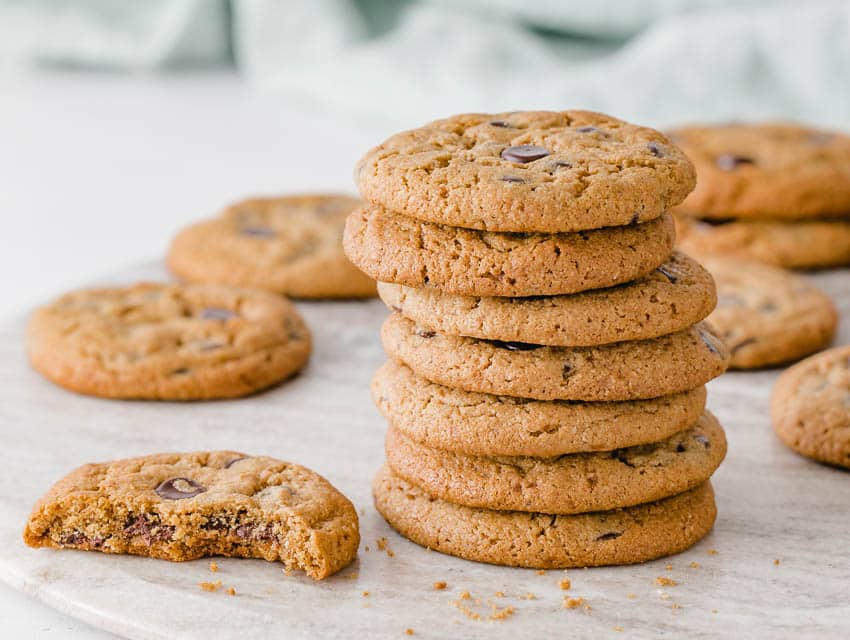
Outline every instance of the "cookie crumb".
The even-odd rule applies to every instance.
[[[496,596],[494,597],[505,597],[505,593],[501,591],[496,591],[494,595]]]
[[[370,594],[370,592],[368,591],[363,591],[362,594],[363,597],[368,597]]]
[[[445,590],[447,587],[447,583],[444,581],[438,581],[433,584],[433,589],[436,590]]]
[[[369,544],[364,546],[364,551],[367,552],[371,551],[370,550]]]
[[[708,555],[712,555],[713,556],[718,554],[718,551],[715,549],[709,549],[707,552]]]
[[[222,582],[220,580],[215,582],[203,582],[199,583],[200,588],[205,591],[210,592],[214,592],[218,590],[222,586]]]
[[[713,614],[717,614],[718,612],[718,610],[716,609],[712,609],[711,612]]]
[[[227,589],[228,596],[229,595],[234,596],[236,595],[236,591],[234,587],[232,586]]]
[[[388,541],[386,537],[382,537],[377,540],[377,546],[380,551],[385,551],[388,557],[392,558],[395,554],[389,546]]]
[[[665,570],[670,571],[673,569],[673,565],[671,564],[669,564],[665,566]]]
[[[502,621],[513,615],[515,611],[514,607],[508,606],[502,609],[492,606],[492,612],[488,619]]]
[[[409,636],[414,635],[414,630],[411,628],[407,628],[404,633]]]
[[[562,607],[568,609],[575,609],[585,604],[585,599],[580,597],[578,598],[572,598],[565,596],[563,598]]]
[[[613,626],[612,629],[613,630],[616,632],[620,632],[624,631],[624,628],[620,626]]]
[[[459,596],[459,599],[463,600],[467,600],[471,598],[471,594],[467,591],[463,591]]]
[[[780,560],[778,559],[774,559],[773,563],[775,566],[779,566],[780,564]]]
[[[528,600],[532,600],[536,599],[536,595],[530,592],[529,592],[522,596],[521,595],[522,599]]]
[[[569,590],[571,587],[571,582],[569,579],[565,578],[559,582],[559,588],[562,590]]]
[[[546,575],[546,570],[541,569],[536,571],[536,574],[541,576]]]
[[[660,586],[675,586],[679,583],[676,580],[662,576],[656,577],[656,583]]]
[[[218,566],[216,562],[210,562],[209,565],[209,571],[212,572],[218,572]]]
[[[701,567],[700,563],[693,561],[692,561],[689,566],[692,568],[696,569],[701,568]]]
[[[637,599],[637,595],[633,593],[629,593],[626,595],[627,599],[628,599],[632,600]]]

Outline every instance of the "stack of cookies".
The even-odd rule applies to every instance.
[[[394,312],[383,325],[382,342],[391,359],[374,375],[373,397],[389,423],[386,441],[387,463],[373,482],[377,509],[396,530],[421,545],[468,559],[507,565],[547,568],[639,562],[684,550],[710,531],[716,512],[709,478],[726,454],[724,432],[713,416],[705,411],[705,383],[726,370],[727,349],[700,323],[716,305],[713,279],[697,262],[673,250],[675,231],[668,208],[682,201],[694,185],[694,166],[661,133],[588,111],[460,115],[396,135],[369,152],[358,164],[356,177],[366,204],[348,218],[344,242],[348,258],[379,283],[379,295]]]
[[[694,162],[699,178],[697,187],[676,210],[680,247],[696,256],[719,256],[753,260],[792,269],[827,268],[850,264],[850,136],[790,124],[771,123],[686,127],[673,132],[672,137]]]

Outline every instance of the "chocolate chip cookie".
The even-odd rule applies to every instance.
[[[774,430],[782,442],[797,453],[821,462],[850,469],[850,346],[842,346],[812,356],[783,372],[774,386],[771,403],[771,414]]]
[[[725,371],[730,356],[724,345],[704,326],[698,325],[677,333],[653,339],[592,347],[561,348],[534,344],[483,340],[448,335],[424,329],[394,312],[382,326],[382,343],[391,358],[408,366],[416,373],[432,382],[468,391],[546,400],[618,401],[652,398],[682,392],[704,384]]]
[[[792,361],[824,348],[831,342],[837,323],[837,313],[829,297],[803,278],[777,268],[751,263],[716,259],[706,262],[717,283],[719,305],[705,323],[725,342],[731,353],[730,367],[741,369],[764,367]]]
[[[23,532],[24,541],[30,546],[138,555],[174,561],[185,561],[213,555],[263,559],[283,562],[287,568],[303,570],[314,579],[322,579],[342,569],[354,559],[359,543],[358,517],[352,503],[321,476],[304,467],[266,457],[253,457],[230,451],[160,454],[82,466],[59,481],[37,502]]]
[[[709,482],[681,494],[656,502],[610,511],[571,515],[559,515],[478,509],[453,504],[436,498],[393,474],[387,467],[382,467],[372,484],[376,508],[395,530],[414,542],[429,549],[471,560],[501,565],[549,569],[637,563],[680,552],[695,544],[710,531],[716,516],[713,491]]]
[[[788,222],[768,220],[738,220],[712,221],[693,219],[676,214],[677,245],[684,251],[701,259],[712,257],[726,257],[745,260],[753,260],[772,265],[795,269],[825,268],[850,265],[850,219],[814,220]]]
[[[548,458],[527,457],[470,456],[422,446],[392,427],[387,432],[385,447],[388,465],[394,474],[420,488],[431,496],[459,505],[486,509],[567,514],[609,510],[659,500],[691,489],[705,482],[720,464],[726,454],[726,440],[722,429],[711,413],[704,413],[696,424],[662,441],[607,452],[577,453]]]
[[[689,215],[704,218],[734,218],[786,220],[849,214],[850,210],[850,136],[789,123],[766,123],[687,127],[673,132],[671,137],[694,163],[699,178],[696,187],[680,206],[680,210]]]
[[[556,234],[496,233],[451,227],[420,221],[373,206],[366,206],[350,215],[346,225],[344,243],[346,252],[352,262],[376,280],[417,287],[436,288],[446,293],[475,296],[515,296],[558,295],[611,286],[634,280],[650,273],[669,258],[673,250],[675,231],[671,217],[667,214],[645,223],[590,231]]]
[[[111,398],[173,400],[196,400],[242,396],[271,386],[293,375],[305,365],[311,350],[311,336],[302,318],[288,301],[272,293],[212,285],[137,284],[131,287],[74,291],[35,312],[28,325],[27,348],[32,366],[51,381],[75,392]]]
[[[414,374],[408,367],[389,361],[376,372],[372,382],[372,398],[392,427],[414,441],[424,446],[471,456],[528,456],[549,457],[580,452],[607,451],[655,442],[670,437],[696,422],[705,406],[706,393],[704,385],[678,394],[646,400],[626,402],[597,402],[541,401],[469,392],[436,384]]]
[[[716,305],[715,285],[710,274],[695,261],[684,254],[675,252],[670,259],[643,278],[620,286],[568,295],[518,298],[465,296],[449,294],[432,288],[418,288],[388,283],[378,283],[379,295],[387,306],[421,326],[438,332],[487,339],[524,342],[557,346],[592,346],[622,341],[652,338],[682,330],[704,319]]]
[[[342,249],[342,235],[346,216],[361,203],[357,198],[341,195],[303,195],[271,198],[255,198],[242,201],[229,207],[218,217],[195,224],[181,231],[174,239],[168,257],[169,268],[184,281],[265,289],[299,298],[351,298],[375,296],[375,283],[349,262]]]
[[[433,122],[420,128],[396,134],[366,154],[355,168],[355,179],[364,198],[407,216],[440,224],[491,231],[560,233],[650,221],[681,201],[694,186],[695,172],[688,158],[661,133],[604,115],[585,111],[530,111],[492,114],[464,114]]]

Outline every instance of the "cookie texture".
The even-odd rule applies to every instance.
[[[354,559],[359,543],[358,517],[352,503],[321,476],[301,466],[267,457],[252,457],[234,451],[219,451],[152,455],[80,467],[56,483],[36,504],[22,534],[28,546],[138,555],[174,561],[184,561],[214,555],[263,559],[282,562],[288,569],[301,569],[314,579],[322,579],[342,569]]]
[[[696,422],[705,406],[706,393],[704,385],[678,394],[651,399],[626,402],[599,402],[539,401],[469,392],[436,384],[414,374],[408,367],[389,361],[375,373],[371,387],[373,400],[393,428],[419,445],[472,456],[526,456],[549,457],[579,452],[607,451],[655,442],[670,437]]]
[[[789,222],[765,220],[730,220],[713,223],[676,215],[677,243],[680,249],[701,259],[713,257],[724,257],[756,261],[776,266],[795,269],[829,268],[850,264],[850,219],[816,220]]]
[[[675,226],[667,214],[649,222],[621,227],[560,234],[518,234],[496,233],[458,228],[418,221],[374,206],[367,206],[351,214],[347,222],[344,243],[347,254],[354,264],[376,280],[418,287],[433,287],[447,293],[476,296],[513,296],[558,295],[611,286],[634,280],[650,273],[670,257],[675,239]]]
[[[719,304],[706,323],[726,344],[731,354],[730,368],[745,369],[763,367],[793,361],[826,347],[832,340],[837,324],[837,313],[830,298],[805,279],[781,269],[754,263],[715,259],[706,263],[717,281]]]
[[[48,379],[72,391],[109,398],[175,400],[195,400],[241,396],[264,389],[293,375],[306,364],[311,350],[311,336],[302,318],[288,300],[271,293],[212,285],[142,284],[121,288],[80,290],[64,295],[55,302],[36,311],[28,324],[27,349],[32,366]]]
[[[168,257],[168,265],[177,276],[188,282],[218,284],[264,289],[299,298],[347,298],[370,297],[375,295],[375,283],[348,261],[342,249],[342,236],[346,216],[361,203],[357,198],[341,195],[302,195],[271,198],[253,198],[233,204],[218,217],[195,224],[181,231],[173,240]]]
[[[608,510],[655,501],[689,490],[705,482],[719,465],[726,453],[726,442],[723,430],[711,414],[706,413],[691,427],[662,441],[608,452],[578,453],[549,458],[519,457],[469,456],[422,446],[393,428],[388,429],[385,446],[388,465],[394,474],[420,488],[433,497],[464,506],[488,509],[566,514]]]
[[[618,343],[596,347],[561,348],[522,343],[509,343],[453,336],[424,329],[397,314],[391,314],[382,327],[382,343],[389,356],[432,382],[468,391],[546,400],[618,401],[651,398],[682,392],[704,384],[725,371],[730,356],[724,345],[701,324],[681,332],[648,340]]]
[[[582,111],[543,112],[530,111],[492,114],[464,114],[436,121],[417,129],[396,134],[366,154],[357,164],[354,177],[364,198],[411,217],[447,225],[493,231],[554,233],[623,225],[651,220],[682,200],[695,184],[695,172],[688,158],[661,133],[597,113]]]
[[[850,346],[842,346],[814,355],[784,371],[775,383],[771,403],[771,416],[775,432],[785,445],[802,455],[821,462],[850,469]]]
[[[478,509],[457,505],[435,498],[391,473],[387,467],[382,467],[372,484],[376,508],[394,529],[417,544],[448,554],[471,560],[501,565],[548,569],[637,563],[680,552],[695,544],[710,531],[716,516],[713,492],[709,481],[689,491],[661,501],[610,511],[573,515],[562,515]]]
[[[774,123],[686,127],[672,132],[671,137],[694,163],[698,177],[696,187],[679,208],[690,215],[706,218],[737,218],[798,219],[821,216],[846,215],[850,210],[850,136],[815,129],[790,123]]]
[[[447,294],[432,288],[418,288],[389,283],[378,283],[379,295],[388,307],[425,328],[449,334],[506,341],[515,341],[558,346],[592,346],[616,342],[652,338],[682,330],[704,319],[716,305],[715,286],[711,275],[695,261],[682,253],[676,251],[671,258],[648,275],[632,283],[569,295],[524,298],[480,297]]]

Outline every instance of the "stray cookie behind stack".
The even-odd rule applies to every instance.
[[[716,512],[709,478],[726,454],[724,430],[705,409],[705,383],[725,370],[729,353],[700,322],[715,307],[716,297],[711,275],[686,255],[673,252],[674,228],[667,208],[682,201],[694,185],[694,169],[683,153],[658,132],[595,113],[575,111],[461,115],[393,136],[359,162],[355,178],[367,203],[348,217],[344,242],[348,257],[379,284],[379,295],[394,312],[383,325],[382,340],[391,360],[374,375],[373,397],[390,424],[386,441],[387,463],[373,484],[376,507],[396,530],[419,544],[464,558],[506,565],[551,568],[639,562],[681,551],[702,538],[712,527]]]
[[[697,187],[676,210],[680,247],[699,258],[712,256],[748,259],[788,268],[826,268],[850,264],[850,136],[784,123],[766,123],[686,127],[673,132],[672,137],[694,163],[699,177]]]

